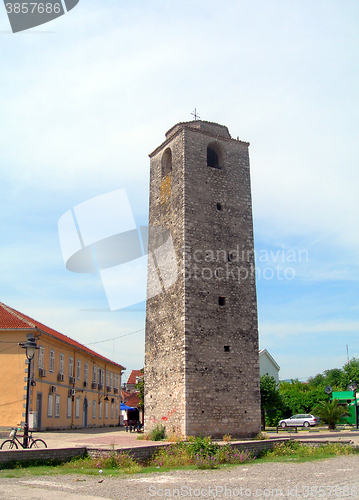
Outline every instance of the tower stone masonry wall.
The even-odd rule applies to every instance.
[[[145,364],[145,432],[159,424],[166,425],[168,434],[221,436],[228,434],[239,437],[252,436],[260,432],[260,402],[257,313],[254,264],[252,211],[249,166],[248,143],[231,139],[227,127],[203,121],[176,124],[166,135],[166,141],[151,154],[149,226],[162,226],[170,230],[176,254],[179,275],[176,283],[158,295],[147,300]],[[172,159],[172,170],[164,165],[166,157]]]

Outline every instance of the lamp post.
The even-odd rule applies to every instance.
[[[25,420],[23,442],[23,447],[28,449],[28,442],[29,420],[29,413],[30,391],[31,365],[32,360],[34,357],[35,353],[38,348],[35,337],[30,336],[25,343],[18,343],[22,348],[26,349],[26,355],[28,362],[28,367],[27,388],[26,401]]]

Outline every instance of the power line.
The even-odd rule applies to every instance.
[[[145,328],[142,328],[142,329],[132,332],[116,337],[109,339],[104,340],[90,343],[83,345],[89,346],[87,345],[92,345],[105,342],[111,341],[127,336],[140,332],[145,330]]]

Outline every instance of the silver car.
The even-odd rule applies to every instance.
[[[311,414],[298,414],[286,419],[284,419],[279,422],[278,426],[280,426],[284,428],[288,426],[303,426],[307,428],[311,426],[314,426],[319,424],[320,423],[320,419]]]

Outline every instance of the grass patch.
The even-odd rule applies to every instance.
[[[178,442],[159,449],[149,462],[149,466],[158,469],[162,469],[171,467],[176,468],[186,466],[193,466],[197,469],[213,469],[217,468],[222,464],[239,464],[252,461],[254,457],[247,451],[238,451],[231,448],[228,444],[220,446],[209,438],[198,438],[193,438],[188,442]]]
[[[330,443],[320,444],[317,446],[308,445],[295,441],[288,441],[277,445],[273,448],[273,450],[265,450],[260,456],[260,461],[285,461],[289,460],[304,461],[321,459],[344,455],[351,455],[359,453],[359,449],[355,448],[351,446],[338,443]]]
[[[344,455],[359,454],[359,449],[339,443],[327,443],[316,446],[303,444],[297,441],[288,441],[277,445],[271,450],[266,450],[257,458],[247,451],[233,449],[228,443],[220,447],[209,438],[191,438],[189,442],[181,441],[169,444],[159,449],[146,465],[139,465],[129,454],[110,451],[96,458],[88,456],[74,458],[67,462],[59,464],[55,461],[35,461],[25,463],[17,462],[3,466],[0,472],[0,477],[42,476],[60,474],[77,474],[103,476],[117,476],[136,473],[166,472],[174,469],[185,470],[212,469],[228,466],[234,466],[256,462],[279,462],[292,461],[301,462],[321,459]]]

